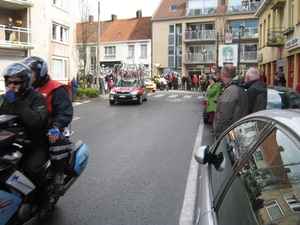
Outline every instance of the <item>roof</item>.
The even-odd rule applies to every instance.
[[[152,36],[151,17],[132,18],[128,19],[124,19],[118,20],[114,15],[114,20],[106,21],[100,21],[100,33],[101,35],[100,42],[106,42],[125,41],[136,40],[151,39]],[[86,22],[82,23],[77,23],[76,29],[77,43],[82,42],[82,31],[86,30],[85,35],[86,33],[86,43],[90,43],[97,42],[98,30],[98,22]]]
[[[171,18],[185,16],[186,12],[186,0],[161,0],[161,2],[152,18],[152,19],[156,19]],[[176,10],[169,10],[171,5],[178,5]]]

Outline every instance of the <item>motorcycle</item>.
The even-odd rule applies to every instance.
[[[26,139],[22,136],[23,132],[16,128],[17,132],[11,132],[18,126],[18,117],[13,115],[0,115],[0,198],[0,225],[7,225],[22,224],[35,216],[39,212],[39,207],[35,199],[35,186],[24,174],[24,166],[26,160],[22,153],[22,149],[30,145],[30,141]],[[67,149],[69,150],[70,158],[68,166],[65,172],[65,181],[64,192],[59,195],[54,194],[54,173],[51,167],[51,160],[47,161],[43,168],[46,172],[47,188],[49,199],[50,211],[55,206],[61,196],[63,196],[82,173],[86,167],[89,156],[89,149],[87,145],[80,140],[75,142],[70,141]]]

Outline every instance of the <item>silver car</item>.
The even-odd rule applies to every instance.
[[[207,146],[200,147],[195,153],[195,158],[197,162],[201,164],[201,174],[199,183],[198,204],[196,219],[196,224],[207,225],[215,224],[222,225],[254,225],[258,224],[263,225],[285,225],[300,224],[300,113],[300,109],[289,109],[285,110],[273,109],[250,114],[237,122],[227,129],[211,147]]]

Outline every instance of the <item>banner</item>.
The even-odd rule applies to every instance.
[[[232,64],[235,66],[237,66],[238,58],[238,45],[236,44],[232,44],[234,45],[219,45],[219,65],[217,66],[221,67],[225,64]]]

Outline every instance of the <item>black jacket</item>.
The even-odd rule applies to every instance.
[[[48,147],[47,129],[48,131],[48,113],[46,107],[46,101],[45,97],[41,94],[37,92],[30,88],[23,96],[20,96],[21,99],[16,99],[15,101],[11,102],[5,99],[5,95],[0,96],[2,103],[0,107],[0,115],[5,114],[14,115],[18,116],[26,128],[27,134],[27,139],[31,141],[31,147]]]
[[[248,105],[248,113],[250,114],[261,110],[265,110],[267,105],[267,85],[263,83],[258,79],[256,79],[245,84],[245,88],[247,89]]]

